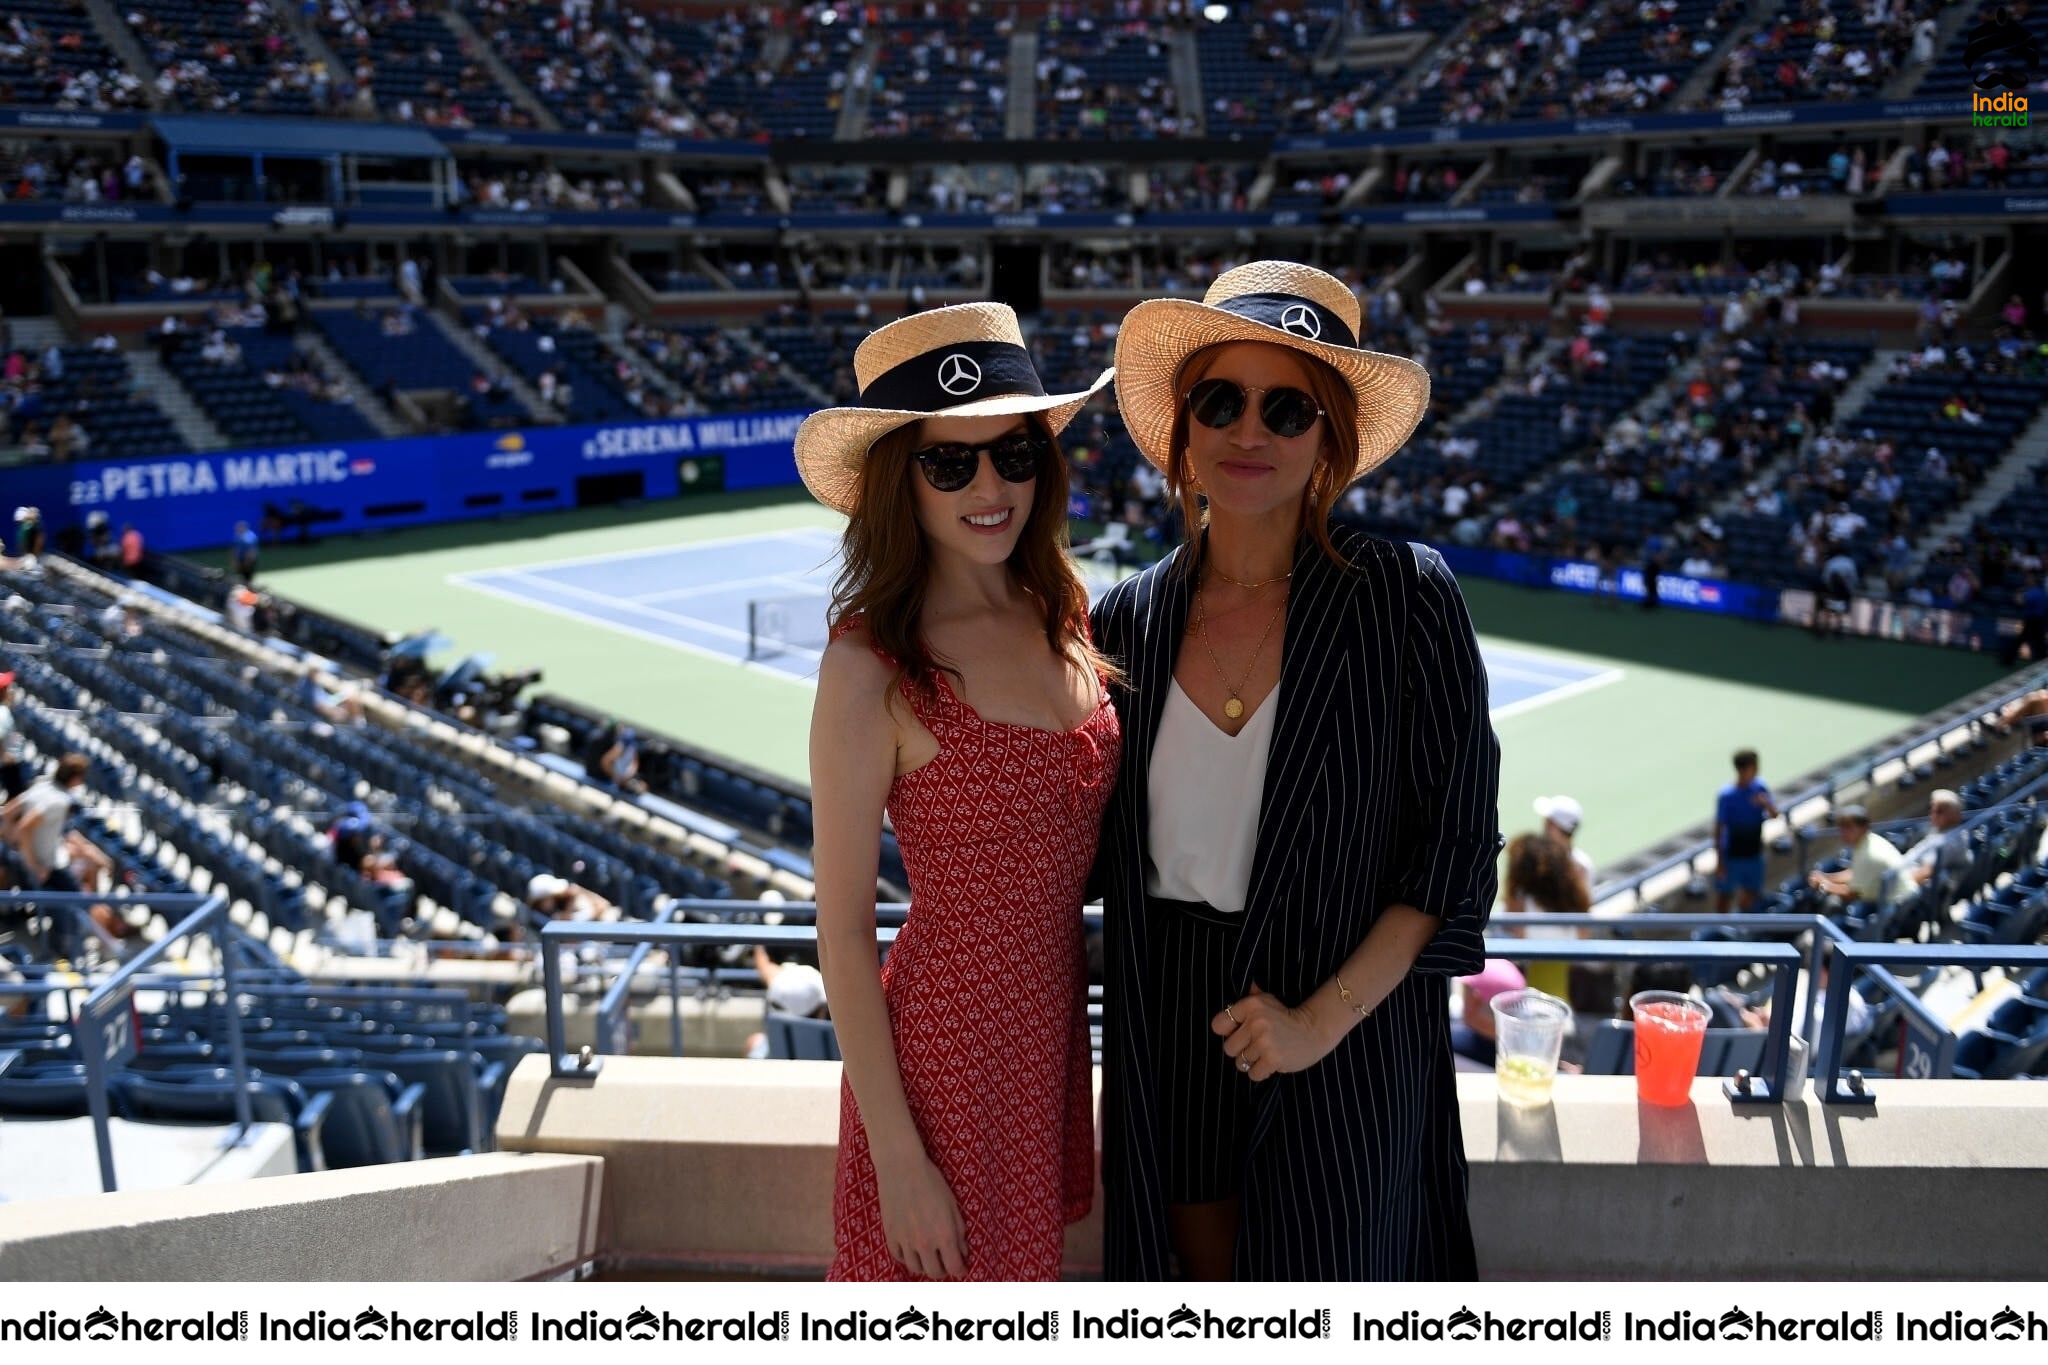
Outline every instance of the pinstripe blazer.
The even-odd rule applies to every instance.
[[[1447,1017],[1447,979],[1480,969],[1498,851],[1498,747],[1489,718],[1487,683],[1467,610],[1452,575],[1437,552],[1333,527],[1333,541],[1352,567],[1339,569],[1307,534],[1298,546],[1282,651],[1282,675],[1242,934],[1232,967],[1239,996],[1256,983],[1290,1004],[1308,997],[1354,951],[1385,906],[1401,902],[1440,918],[1443,924],[1400,985],[1317,1066],[1258,1085],[1235,1264],[1238,1278],[1288,1280],[1471,1278],[1475,1272]],[[1106,1272],[1113,1279],[1160,1279],[1168,1272],[1169,1247],[1155,1142],[1158,1114],[1145,1020],[1150,931],[1144,902],[1151,753],[1189,613],[1193,583],[1173,570],[1185,549],[1109,591],[1091,614],[1096,644],[1127,671],[1128,687],[1116,689],[1125,746],[1120,781],[1106,814],[1095,878],[1106,906],[1105,1134]]]

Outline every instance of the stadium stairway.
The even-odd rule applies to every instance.
[[[1905,353],[1897,350],[1878,350],[1837,397],[1835,410],[1838,414],[1862,410],[1872,396],[1883,384],[1895,359]],[[1802,461],[1811,445],[1813,433],[1809,434],[1796,450],[1758,470],[1752,482],[1765,486],[1775,485]],[[1737,483],[1712,505],[1710,512],[1718,521],[1739,511],[1744,497],[1744,484]]]
[[[1884,99],[1902,99],[1915,95],[1928,76],[1943,64],[1944,57],[1957,42],[1958,35],[1973,23],[1982,5],[1981,0],[1965,0],[1947,7],[1939,17],[1933,46],[1934,58],[1924,65],[1906,65],[1882,91]]]
[[[1950,536],[1966,536],[1976,522],[1994,510],[2008,495],[2034,478],[2037,470],[2048,460],[2048,409],[2044,409],[2019,437],[2010,451],[1990,472],[1976,492],[1927,529],[1915,548],[1909,578],[1917,580],[1931,557]]]
[[[232,443],[224,432],[206,415],[185,385],[164,367],[155,351],[143,346],[125,353],[143,391],[147,392],[193,451],[213,451],[228,448]]]
[[[560,132],[562,125],[545,103],[527,86],[497,52],[493,44],[458,9],[451,7],[439,11],[438,17],[458,38],[466,55],[487,70],[516,103],[536,120],[537,128]]]
[[[139,77],[149,103],[152,107],[162,107],[165,101],[158,91],[158,70],[149,57],[147,51],[111,0],[83,0],[82,7],[99,37],[125,65]]]
[[[1673,92],[1667,107],[1675,110],[1696,107],[1707,98],[1724,62],[1736,45],[1770,20],[1781,7],[1780,0],[1751,0],[1749,9],[1726,30],[1725,34],[1714,48]]]
[[[560,416],[550,408],[520,373],[517,366],[493,350],[457,317],[434,310],[424,310],[421,314],[449,340],[455,349],[468,359],[476,369],[487,375],[502,375],[509,391],[534,423],[547,424],[558,421]]]
[[[394,438],[411,434],[411,428],[385,405],[321,334],[309,329],[300,333],[296,339],[296,348],[312,357],[325,377],[348,393],[357,412],[383,437]]]

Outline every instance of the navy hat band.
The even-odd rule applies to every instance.
[[[890,368],[860,392],[859,407],[906,411],[931,412],[996,398],[1016,396],[1043,397],[1047,395],[1026,348],[1011,342],[976,340],[934,348]]]
[[[1306,340],[1356,349],[1359,343],[1351,327],[1335,312],[1308,298],[1283,293],[1246,293],[1224,300],[1212,306],[1249,320],[1282,330]]]

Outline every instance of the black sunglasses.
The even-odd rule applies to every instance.
[[[1227,379],[1211,378],[1197,383],[1190,391],[1187,399],[1190,416],[1211,429],[1225,429],[1234,424],[1245,412],[1250,392],[1259,392]],[[1274,435],[1283,438],[1297,437],[1309,430],[1323,413],[1311,394],[1294,387],[1277,387],[1263,390],[1264,396],[1259,405],[1259,414],[1266,428]]]
[[[919,450],[912,454],[928,484],[937,492],[957,492],[971,484],[978,473],[981,454],[986,453],[998,476],[1010,483],[1027,483],[1039,475],[1052,449],[1051,438],[1040,430],[1024,430],[1011,433],[987,444],[942,443]]]

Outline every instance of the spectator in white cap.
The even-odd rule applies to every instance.
[[[526,901],[530,907],[548,918],[582,921],[618,919],[618,914],[614,906],[606,899],[561,877],[544,873],[533,876],[527,886]]]
[[[1967,816],[1961,798],[1953,790],[1941,789],[1930,794],[1928,812],[1931,828],[1928,834],[1905,855],[1905,863],[1912,869],[1910,875],[1917,886],[1937,878],[1953,887],[1967,874],[1973,861],[1968,836],[1959,831]]]
[[[777,964],[762,946],[753,948],[753,965],[766,986],[766,1005],[769,1013],[816,1019],[830,1019],[824,977],[817,967],[795,962]],[[764,1060],[768,1055],[768,1042],[765,1033],[754,1033],[747,1040],[747,1057]]]
[[[1583,820],[1582,807],[1576,799],[1568,795],[1541,796],[1534,801],[1534,811],[1546,824],[1547,829],[1571,850],[1572,860],[1590,898],[1595,884],[1593,859],[1575,844],[1575,835]]]

